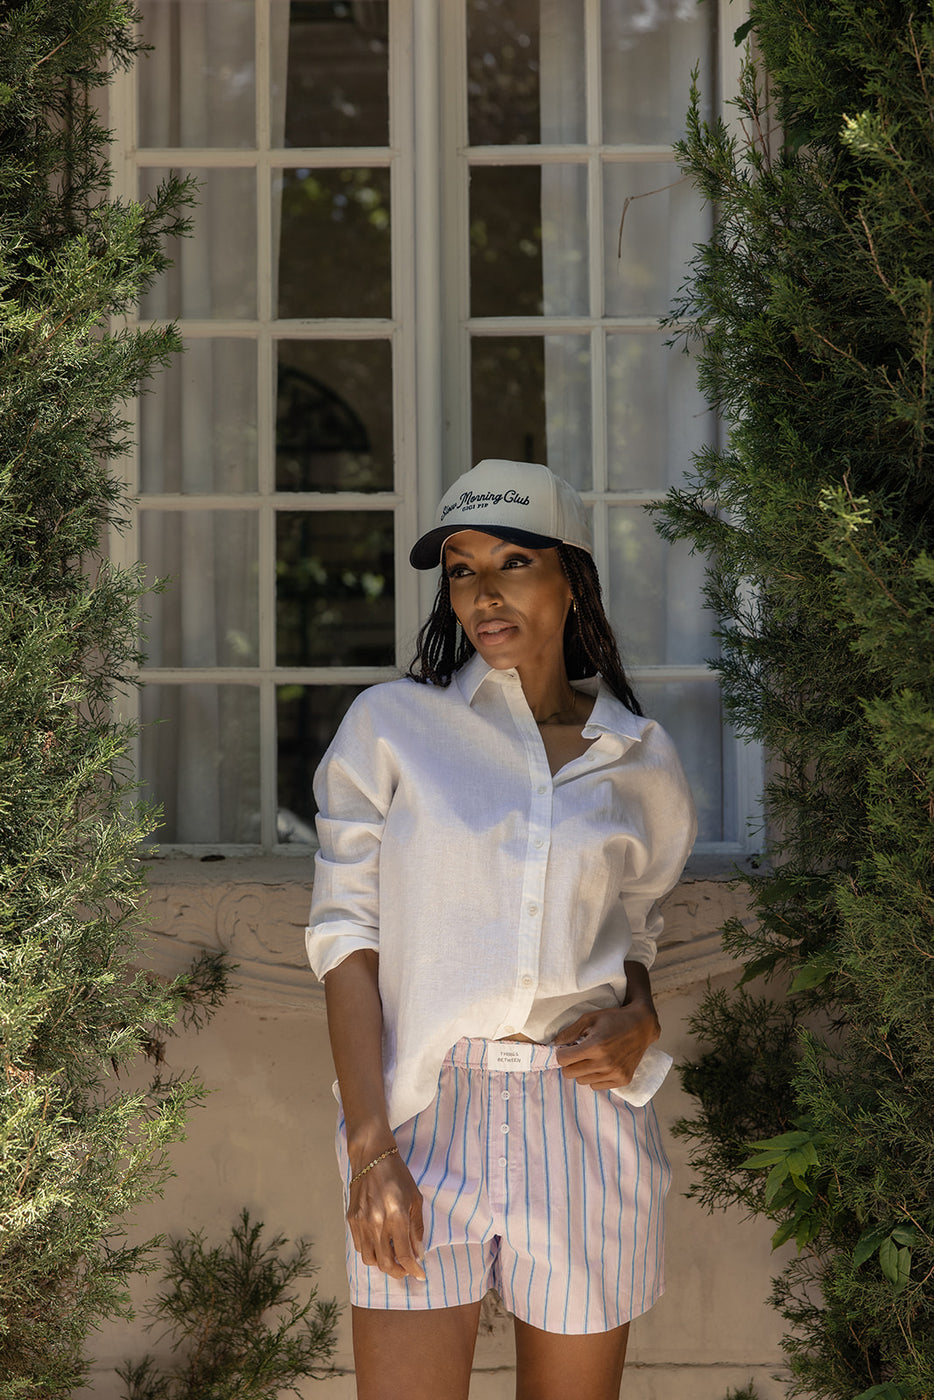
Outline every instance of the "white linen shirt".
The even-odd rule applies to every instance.
[[[515,670],[494,670],[475,654],[443,689],[405,679],[372,686],[354,701],[314,776],[319,840],[307,948],[312,970],[321,979],[358,948],[378,951],[387,1107],[393,1129],[427,1106],[435,1095],[442,1058],[462,1035],[502,1039],[518,1032],[543,1043],[584,1011],[623,1003],[626,991],[625,959],[651,966],[662,922],[656,902],[677,883],[697,828],[690,791],[669,737],[656,722],[630,713],[602,682],[577,682],[577,688],[597,696],[583,735],[592,745],[552,776],[540,733]],[[653,1093],[671,1061],[662,1055],[649,1075]]]

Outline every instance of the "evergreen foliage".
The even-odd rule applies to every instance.
[[[226,1246],[205,1248],[203,1232],[195,1232],[188,1240],[171,1242],[165,1288],[149,1307],[154,1322],[163,1322],[182,1358],[170,1373],[163,1370],[150,1355],[137,1364],[127,1363],[118,1373],[125,1384],[124,1400],[273,1400],[284,1391],[300,1394],[295,1381],[305,1377],[319,1378],[329,1373],[324,1363],[333,1354],[338,1306],[334,1300],[318,1301],[315,1288],[302,1303],[291,1285],[314,1272],[308,1242],[299,1240],[290,1259],[281,1254],[287,1242],[281,1235],[262,1245],[263,1222],[252,1224],[245,1209]]]
[[[124,522],[124,492],[111,467],[128,442],[121,406],[180,347],[175,329],[110,330],[110,319],[130,309],[163,268],[162,241],[183,228],[188,186],[170,180],[148,206],[109,202],[108,135],[94,111],[93,92],[134,55],[133,8],[122,0],[21,0],[0,9],[0,1398],[68,1396],[85,1378],[84,1339],[99,1319],[126,1311],[126,1276],[144,1263],[144,1249],[128,1246],[119,1223],[126,1211],[156,1193],[168,1173],[165,1146],[182,1135],[185,1109],[202,1091],[196,1083],[157,1078],[148,1091],[131,1092],[118,1083],[129,1066],[161,1059],[160,1038],[181,1018],[200,1020],[222,992],[223,970],[207,962],[168,988],[132,968],[142,876],[135,852],[153,819],[133,804],[125,752],[132,730],[112,717],[114,693],[137,659],[137,604],[143,589],[140,571],[122,572],[99,558],[101,537]]]
[[[696,255],[674,317],[690,324],[705,392],[730,425],[726,447],[701,453],[688,489],[671,493],[659,519],[663,534],[691,540],[709,556],[708,595],[722,621],[720,669],[728,712],[741,733],[765,743],[772,762],[767,794],[772,866],[745,879],[757,920],[727,929],[726,943],[744,964],[744,983],[763,975],[791,988],[788,996],[753,1000],[744,989],[709,997],[693,1025],[705,1047],[684,1075],[700,1112],[680,1129],[693,1143],[697,1195],[710,1206],[735,1202],[776,1222],[775,1242],[796,1241],[798,1254],[775,1280],[774,1301],[787,1321],[791,1392],[836,1400],[927,1400],[934,1392],[934,867],[934,428],[934,17],[930,4],[896,0],[753,0],[751,26],[762,62],[745,64],[737,132],[700,121],[696,99],[679,153],[683,167],[718,210],[717,234]]]

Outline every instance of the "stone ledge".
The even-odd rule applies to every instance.
[[[174,860],[170,870],[150,871],[148,900],[142,913],[152,935],[144,961],[155,972],[168,978],[184,971],[201,951],[224,952],[238,967],[232,978],[234,997],[324,1014],[323,987],[314,979],[305,961],[304,936],[311,887],[310,882],[283,880],[283,866],[272,857],[267,880],[254,868],[249,879],[238,861],[237,879],[228,864],[227,879],[216,879],[216,865],[206,875],[201,861],[186,862],[183,877]],[[719,932],[727,918],[746,915],[743,893],[732,890],[722,879],[685,879],[663,902],[666,930],[653,973],[653,987],[661,999],[730,970],[734,962],[721,948]]]

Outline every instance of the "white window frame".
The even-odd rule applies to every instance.
[[[117,137],[112,152],[117,196],[136,198],[139,172],[149,168],[255,169],[257,176],[256,226],[258,270],[271,267],[272,177],[277,168],[389,168],[391,180],[393,315],[385,319],[275,319],[270,277],[258,276],[256,320],[178,320],[183,338],[244,337],[257,343],[258,491],[252,495],[141,494],[137,448],[124,461],[126,484],[140,507],[174,511],[231,510],[257,512],[259,528],[259,665],[247,668],[143,668],[146,682],[172,684],[227,682],[259,688],[261,842],[257,845],[159,845],[160,854],[307,855],[307,846],[277,844],[276,687],[285,684],[368,684],[397,675],[395,667],[275,667],[275,506],[296,510],[393,510],[397,663],[407,665],[420,621],[430,608],[437,583],[433,574],[415,573],[406,562],[410,542],[432,524],[447,461],[463,471],[470,463],[470,363],[471,335],[588,334],[594,359],[592,417],[595,489],[582,494],[592,507],[597,563],[607,578],[609,504],[640,506],[665,492],[609,491],[607,482],[605,345],[607,332],[659,328],[655,317],[602,317],[604,262],[601,164],[610,161],[673,163],[671,147],[600,145],[600,0],[584,0],[587,140],[579,145],[470,147],[467,142],[466,41],[463,0],[390,0],[390,144],[386,147],[270,150],[270,0],[255,0],[256,149],[139,148],[135,69],[117,77],[110,92],[109,119]],[[533,165],[583,163],[593,170],[589,185],[590,314],[582,317],[471,317],[469,302],[468,182],[471,165]],[[275,341],[386,339],[392,345],[395,490],[369,493],[275,492]],[[725,796],[725,807],[735,809],[738,840],[697,845],[696,853],[731,858],[758,849],[763,765],[762,746],[737,741],[734,790]],[[737,90],[741,57],[731,37],[748,12],[748,3],[708,0],[717,6],[718,40],[717,107],[728,118],[725,96]],[[705,665],[630,667],[635,686],[641,681],[717,681]],[[139,557],[136,512],[129,530],[112,540],[112,555],[126,565]],[[442,150],[456,150],[456,170],[441,176]],[[138,440],[138,404],[127,410]],[[132,717],[135,697],[125,702]]]

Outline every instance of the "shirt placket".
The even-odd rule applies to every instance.
[[[545,888],[552,830],[554,787],[542,740],[526,703],[519,679],[504,675],[507,704],[523,740],[528,767],[530,790],[528,830],[520,900],[515,981],[512,1000],[505,1022],[498,1033],[505,1036],[521,1031],[531,1011],[539,979]]]

